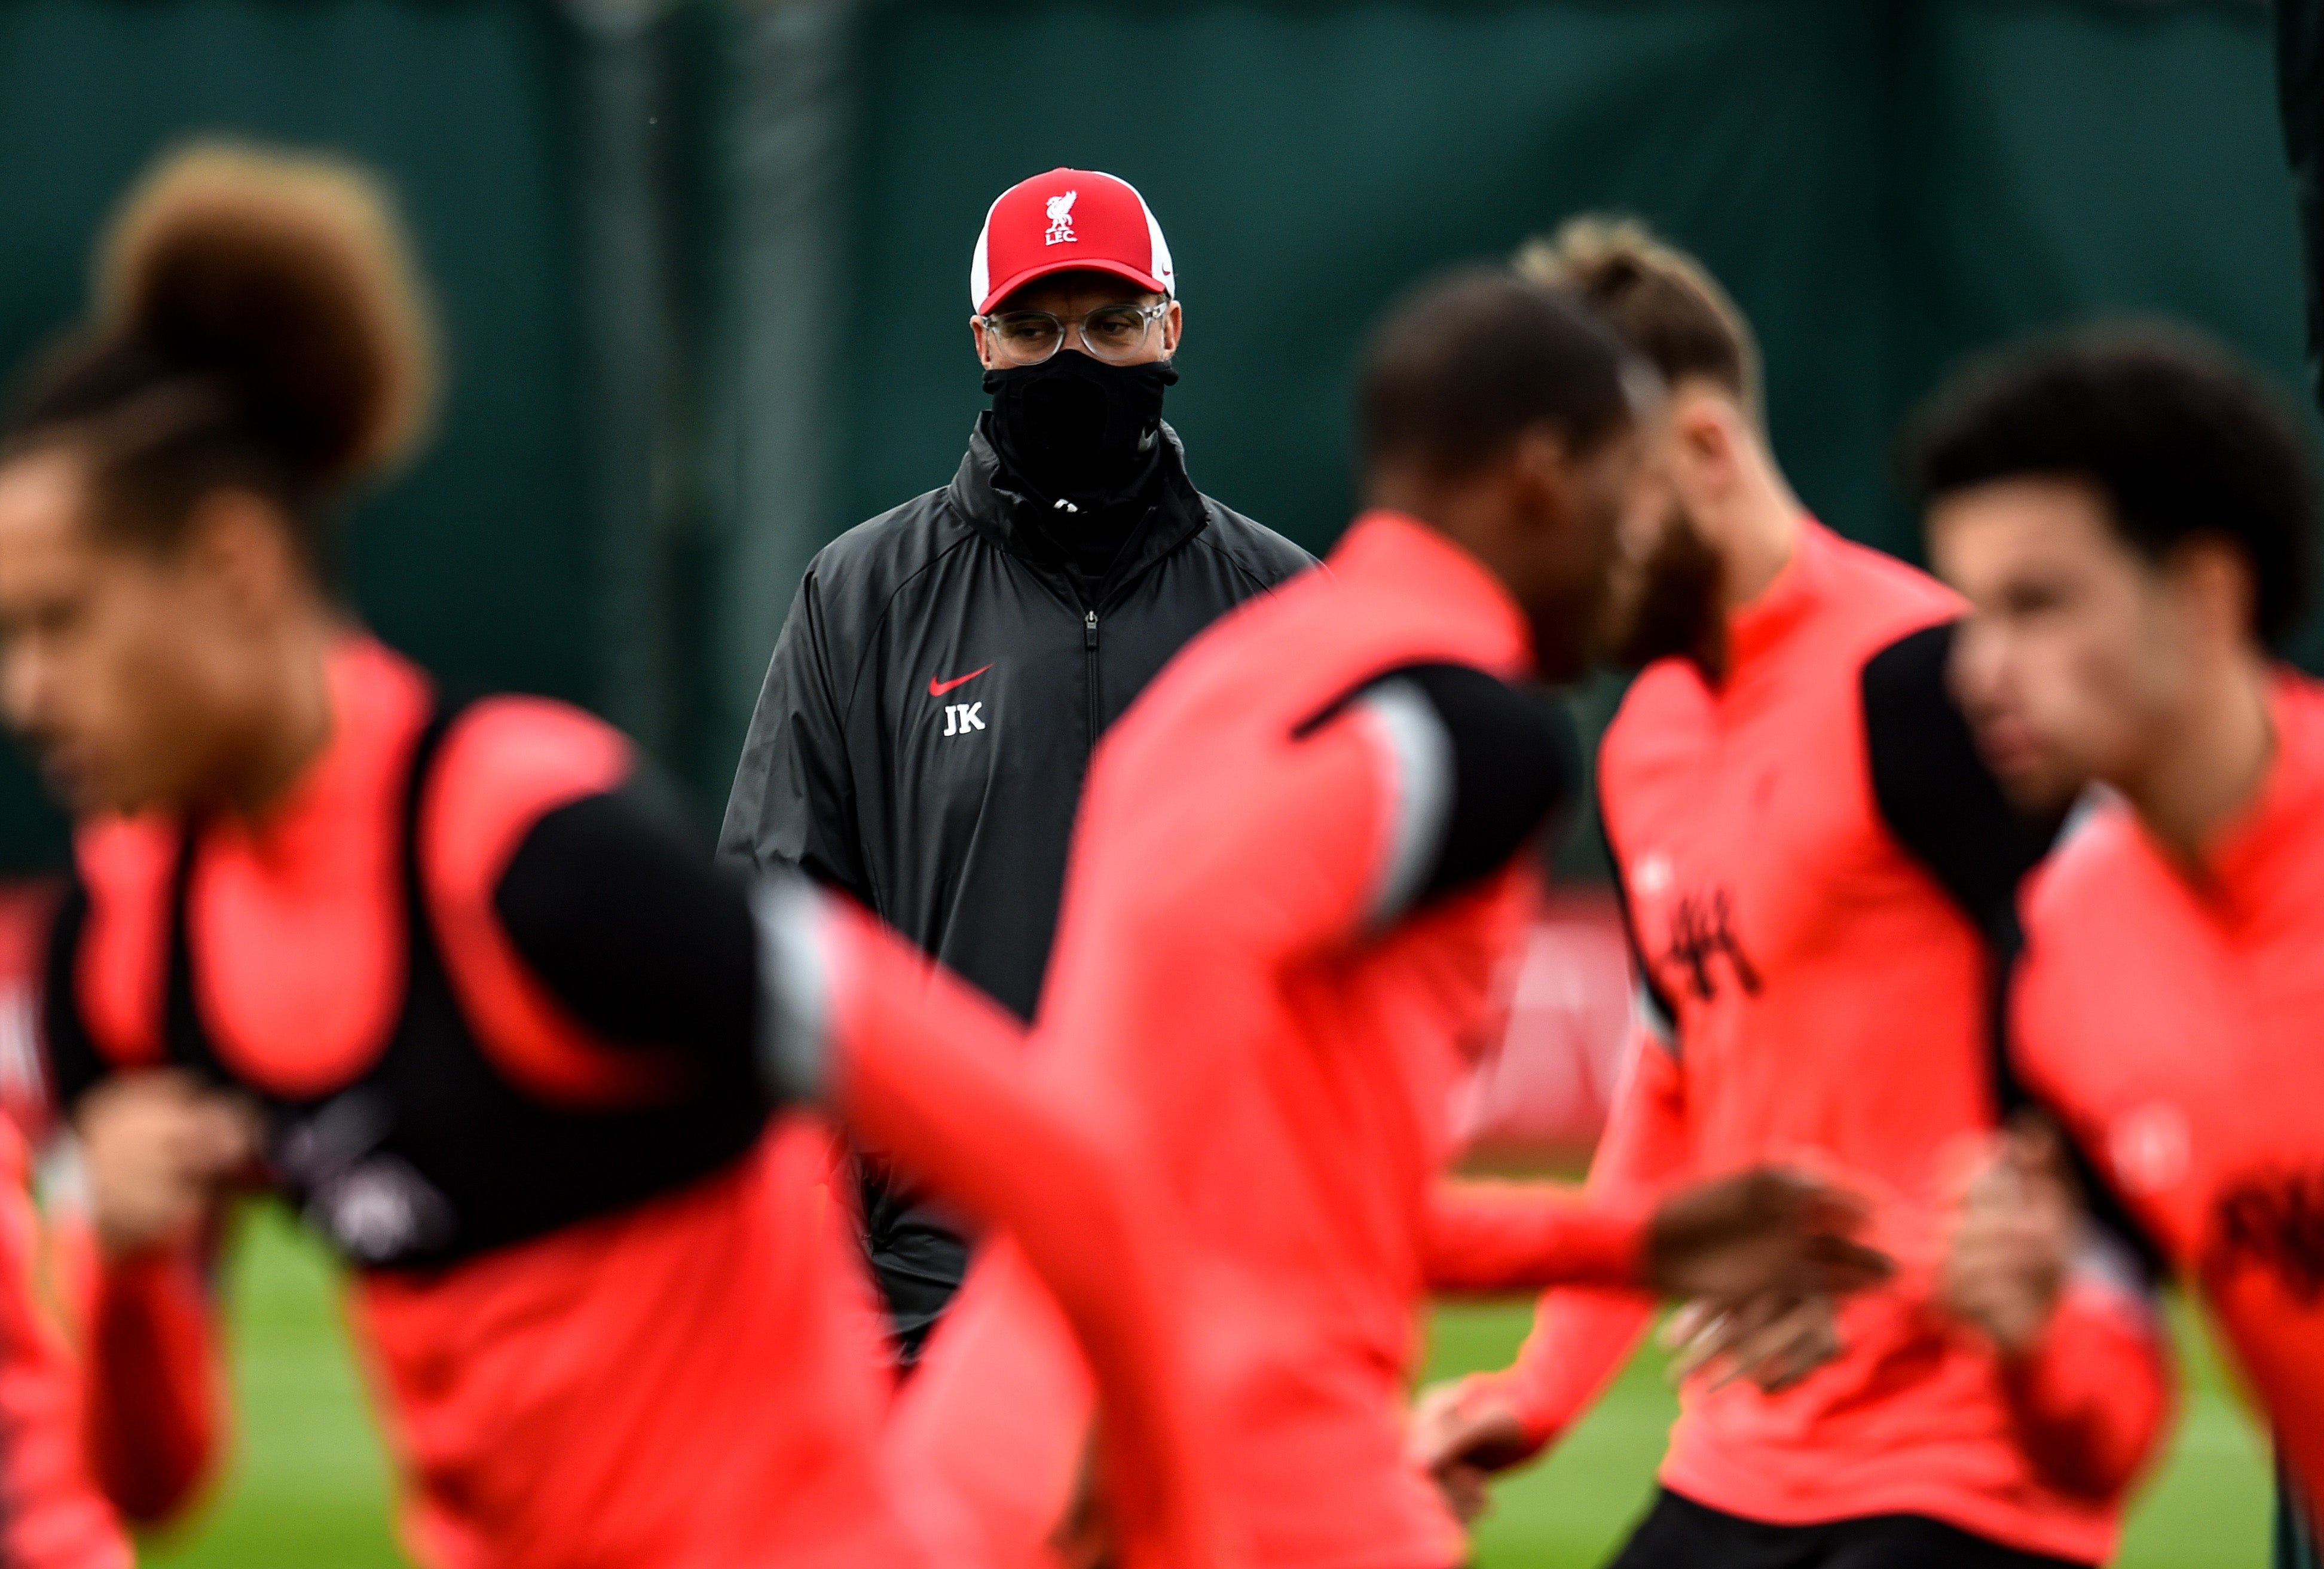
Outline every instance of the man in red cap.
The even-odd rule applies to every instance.
[[[1180,647],[1222,613],[1313,564],[1299,548],[1197,492],[1162,409],[1184,324],[1172,260],[1158,223],[1135,188],[1109,174],[1061,168],[1011,187],[991,208],[971,263],[972,330],[991,401],[951,483],[850,531],[814,558],[780,634],[743,749],[720,840],[723,855],[754,870],[789,864],[845,891],[1028,1021],[1046,970],[1080,785],[1097,739]],[[957,1226],[874,1158],[866,1160],[862,1193],[867,1247],[908,1362],[963,1278],[967,1249]]]

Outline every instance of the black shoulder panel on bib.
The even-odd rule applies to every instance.
[[[1579,792],[1579,745],[1564,706],[1547,692],[1513,685],[1473,666],[1433,661],[1403,665],[1371,677],[1296,727],[1298,734],[1307,734],[1353,706],[1391,690],[1409,694],[1446,766],[1448,788],[1428,826],[1435,835],[1402,908],[1414,909],[1474,886],[1496,873],[1545,834],[1558,834]]]
[[[53,911],[44,955],[41,1002],[42,1035],[50,1095],[59,1114],[69,1118],[83,1095],[113,1071],[88,1030],[78,992],[78,961],[89,914],[88,892],[76,876]]]
[[[730,1167],[756,1142],[770,1110],[748,1052],[698,1058],[692,1079],[663,1103],[598,1109],[551,1104],[510,1080],[478,1040],[453,991],[422,886],[415,835],[424,783],[459,708],[450,706],[433,716],[414,750],[401,807],[401,882],[409,963],[404,1002],[385,1052],[358,1078],[309,1097],[290,1099],[243,1082],[266,1112],[269,1156],[279,1190],[350,1263],[374,1269],[435,1269],[636,1204]],[[186,935],[189,853],[181,858],[173,897],[165,1036],[171,1060],[225,1084],[241,1083],[221,1060],[198,1011]]]
[[[746,891],[729,867],[705,860],[627,790],[580,798],[544,813],[521,841],[493,894],[494,910],[516,950],[528,966],[595,1035],[622,1045],[680,1048],[703,1056],[747,1057],[752,1049],[757,1001],[757,931]]]
[[[1956,627],[1948,623],[1918,631],[1886,647],[1866,662],[1860,677],[1863,719],[1874,796],[1883,819],[1898,842],[1928,870],[1980,930],[1992,937],[2014,910],[2017,884],[2046,854],[2061,826],[2064,814],[2029,815],[2012,805],[1978,752],[1969,725],[1950,692],[1946,673]]]
[[[1976,750],[1974,737],[1948,686],[1947,669],[1958,623],[1943,623],[1906,635],[1872,656],[1860,677],[1866,740],[1876,804],[1887,828],[1979,929],[1990,954],[1987,1051],[1994,1100],[2003,1121],[2034,1112],[2057,1125],[2091,1217],[2153,1281],[2168,1277],[2166,1255],[2108,1186],[2098,1163],[2065,1132],[2065,1122],[2028,1092],[2015,1068],[2008,1000],[2024,945],[2015,900],[2020,884],[2055,843],[2066,814],[2030,815],[2012,805]]]
[[[2111,1185],[2101,1164],[2072,1136],[2069,1122],[2025,1085],[2015,1066],[2011,1001],[2016,974],[2024,955],[2024,937],[2014,906],[1995,935],[1988,1047],[1992,1084],[1997,1107],[2004,1123],[2028,1113],[2037,1115],[2055,1127],[2089,1217],[2137,1265],[2150,1291],[2172,1276],[2167,1251],[2139,1222]]]

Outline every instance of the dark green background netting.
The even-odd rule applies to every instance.
[[[1889,474],[1896,423],[1963,352],[2021,328],[2120,310],[2169,311],[2209,327],[2258,359],[2296,395],[2301,337],[2296,239],[2262,5],[1875,0],[1571,0],[1563,4],[1037,4],[1006,0],[871,0],[853,21],[838,361],[806,374],[835,413],[828,504],[806,547],[949,477],[982,396],[965,322],[968,252],[987,204],[1009,182],[1064,162],[1112,170],[1141,187],[1176,253],[1190,327],[1171,410],[1205,489],[1320,550],[1349,515],[1349,375],[1366,325],[1399,289],[1439,264],[1499,254],[1578,208],[1637,212],[1708,260],[1755,319],[1765,344],[1775,439],[1804,498],[1836,527],[1909,555],[1918,541]],[[602,701],[622,623],[604,612],[577,214],[576,29],[541,0],[8,0],[0,9],[0,349],[13,360],[75,313],[97,219],[153,150],[191,129],[218,128],[344,147],[395,176],[441,288],[454,352],[444,438],[418,469],[360,512],[350,558],[355,599],[376,626],[454,680]],[[702,584],[731,568],[713,548],[670,584],[687,705],[739,724],[726,697],[751,672],[720,669]],[[715,289],[737,274],[715,236],[736,235],[742,134],[704,140],[699,250],[679,260]],[[52,864],[60,841],[19,770],[0,778],[0,868]],[[700,804],[715,811],[739,735],[717,733],[675,761]],[[712,44],[747,33],[752,12],[705,0]],[[742,510],[712,531],[728,543],[768,524]],[[712,416],[749,442],[752,409]]]
[[[2225,335],[2297,388],[2301,348],[2298,259],[2262,9],[2256,5],[1885,5],[1858,0],[1406,6],[1019,5],[981,1],[881,5],[866,34],[844,488],[852,521],[946,478],[982,400],[966,331],[966,254],[986,204],[1007,183],[1059,163],[1103,168],[1138,183],[1169,234],[1190,328],[1170,408],[1206,488],[1315,549],[1329,543],[1349,512],[1348,375],[1365,324],[1415,275],[1458,259],[1499,255],[1574,210],[1609,208],[1641,215],[1707,261],[1753,318],[1766,345],[1774,437],[1805,499],[1831,522],[1893,549],[1914,550],[1915,531],[1890,480],[1896,422],[1962,352],[2020,328],[2125,309],[2181,313]]]
[[[91,237],[117,195],[160,148],[198,129],[336,147],[392,171],[438,290],[452,351],[440,438],[419,465],[354,518],[346,560],[363,612],[385,634],[456,681],[590,697],[595,688],[591,580],[565,148],[569,139],[566,28],[548,7],[480,0],[7,0],[0,15],[0,352],[11,366],[83,309]],[[14,762],[0,781],[0,867],[53,863],[61,831]]]

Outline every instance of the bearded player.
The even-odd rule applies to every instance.
[[[1700,265],[1631,226],[1582,219],[1525,256],[1531,273],[1588,300],[1674,387],[1666,467],[1674,502],[1626,661],[1644,665],[1600,750],[1600,806],[1640,978],[1645,1030],[1591,1172],[1594,1195],[1636,1200],[1677,1181],[1766,1160],[1807,1163],[1877,1198],[1874,1239],[1902,1262],[1897,1278],[1846,1304],[1834,1330],[1815,1305],[1750,1332],[1797,1345],[1797,1364],[1763,1383],[1689,1377],[1652,1508],[1616,1561],[1623,1566],[2097,1564],[2111,1555],[2127,1486],[2152,1451],[2170,1407],[2163,1343],[2151,1306],[2096,1250],[2081,1260],[2046,1317],[2025,1313],[2021,1277],[1998,1268],[1937,1276],[1951,1166],[1993,1123],[1998,1107],[1983,1000],[1990,937],[2006,927],[2015,882],[2048,843],[2054,799],[2013,812],[1977,760],[1941,678],[1960,603],[1934,581],[1807,518],[1776,466],[1763,434],[1757,353],[1745,320]],[[1460,1498],[1478,1498],[1480,1474],[1537,1453],[1576,1422],[1628,1357],[1650,1323],[1653,1301],[1638,1293],[1555,1291],[1513,1368],[1429,1393],[1415,1414],[1412,1449]]]

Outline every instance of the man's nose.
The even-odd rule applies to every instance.
[[[2003,636],[1981,626],[1972,618],[1957,632],[1947,667],[1947,682],[1957,702],[1967,711],[1990,707],[1997,693],[2008,656]]]
[[[0,713],[10,727],[23,732],[38,728],[46,716],[54,687],[46,661],[27,651],[17,651],[0,657]]]

